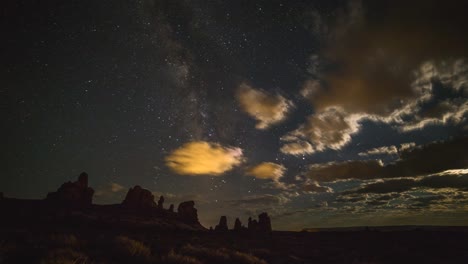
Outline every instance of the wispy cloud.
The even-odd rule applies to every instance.
[[[260,89],[256,89],[245,83],[242,83],[237,90],[237,98],[240,105],[243,110],[252,117],[256,119],[258,122],[256,126],[257,129],[266,129],[273,125],[283,121],[286,117],[288,112],[293,105],[291,101],[278,94],[274,95]]]

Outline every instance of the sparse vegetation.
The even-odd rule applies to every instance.
[[[125,236],[119,236],[115,238],[115,244],[118,250],[125,255],[129,257],[133,257],[145,259],[149,259],[151,255],[151,252],[150,248],[141,242],[133,239],[131,239]]]
[[[68,248],[60,248],[54,249],[48,252],[45,258],[44,258],[39,262],[42,264],[82,264],[89,263],[88,261],[88,257],[83,253],[75,250],[71,248],[67,247]]]
[[[195,258],[194,257],[186,256],[179,254],[176,253],[172,250],[171,250],[168,255],[162,258],[162,263],[165,264],[202,264],[204,263]]]
[[[71,247],[76,248],[80,246],[80,242],[77,237],[73,234],[68,234],[54,233],[49,236],[49,240],[48,240],[50,245],[63,246],[67,246]]]
[[[207,248],[199,246],[195,246],[188,244],[182,248],[180,252],[185,255],[192,256],[202,260],[207,263],[223,263],[254,264],[267,264],[265,261],[253,255],[234,250],[223,248],[213,249],[215,248]]]
[[[30,263],[55,264],[59,263],[88,264],[102,263],[107,264],[131,263],[152,264],[255,264],[346,263],[465,263],[468,258],[468,252],[460,245],[465,245],[468,240],[468,233],[447,231],[428,232],[416,231],[394,232],[342,232],[312,233],[276,232],[266,240],[265,238],[248,236],[235,236],[231,233],[185,232],[168,232],[141,230],[130,230],[116,234],[111,230],[99,229],[77,232],[65,231],[61,233],[55,229],[49,233],[44,230],[35,230],[0,233],[0,263]]]

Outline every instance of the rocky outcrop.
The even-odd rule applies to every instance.
[[[258,224],[256,220],[252,220],[251,216],[250,218],[249,216],[248,223],[248,230],[253,231],[255,231],[257,227]]]
[[[264,212],[259,215],[259,220],[257,228],[258,231],[263,232],[271,232],[272,230],[271,224],[271,220],[267,213],[265,212]]]
[[[221,216],[219,222],[219,224],[215,226],[215,231],[228,231],[227,218],[226,216]]]
[[[87,207],[92,205],[92,199],[94,192],[93,188],[88,187],[88,175],[84,172],[79,175],[78,181],[74,182],[67,182],[63,184],[56,192],[52,192],[47,195],[46,201],[49,202],[66,206],[73,207]]]
[[[232,230],[236,231],[240,231],[244,230],[244,227],[243,227],[241,222],[239,218],[236,218],[234,226],[234,229]]]
[[[184,222],[190,224],[198,224],[199,222],[198,218],[197,209],[193,206],[195,205],[194,201],[187,201],[179,204],[178,208],[177,213],[180,219]]]
[[[203,231],[208,230],[200,224],[194,201],[189,201],[179,204],[178,212],[174,212],[173,204],[166,210],[164,206],[164,197],[160,197],[157,204],[154,200],[154,196],[150,191],[138,186],[129,189],[125,198],[121,204],[110,204],[102,205],[92,204],[94,190],[88,186],[88,177],[87,173],[82,173],[75,182],[67,182],[61,185],[56,192],[50,192],[44,200],[5,198],[0,191],[0,212],[6,212],[0,219],[8,226],[30,224],[37,226],[55,227],[58,223],[62,227],[77,227],[90,225],[117,230],[131,228],[144,228],[148,227],[160,230],[178,230]]]
[[[267,233],[272,231],[271,223],[271,219],[270,218],[266,212],[264,212],[259,215],[259,220],[253,220],[249,216],[248,223],[248,230],[252,232],[260,233]]]
[[[138,209],[151,208],[156,207],[156,203],[154,201],[154,195],[148,190],[144,189],[141,187],[137,185],[136,187],[130,188],[122,204],[123,207],[133,209]]]
[[[160,209],[163,209],[164,199],[165,198],[161,195],[158,201],[157,207]]]

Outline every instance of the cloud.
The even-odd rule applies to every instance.
[[[319,73],[320,79],[324,84],[323,89],[310,98],[316,108],[323,109],[332,106],[342,106],[346,111],[372,113],[381,115],[392,111],[392,104],[398,104],[399,101],[413,98],[418,95],[411,85],[414,78],[413,71],[425,62],[432,60],[437,62],[453,58],[463,58],[467,56],[468,52],[465,47],[468,42],[464,28],[465,15],[458,4],[434,1],[415,1],[409,4],[404,1],[393,1],[391,6],[378,6],[370,2],[350,1],[350,5],[344,10],[340,10],[335,17],[328,19],[329,30],[321,36],[325,47],[319,54],[323,61],[337,65]],[[420,10],[417,14],[408,10]],[[372,9],[372,13],[366,11]]]
[[[408,142],[410,143],[402,143],[400,146],[400,151],[405,151],[410,150],[415,147],[416,147],[416,143],[412,142]]]
[[[449,171],[437,174],[426,176],[408,178],[388,179],[382,180],[378,182],[367,184],[355,190],[347,192],[350,193],[383,193],[404,192],[416,188],[421,188],[421,187],[437,189],[446,188],[465,190],[468,188],[468,170],[455,171]]]
[[[397,147],[392,145],[393,146],[385,146],[368,150],[366,152],[362,152],[357,155],[363,156],[376,155],[380,155],[384,154],[389,155],[394,155],[398,154],[398,150]]]
[[[316,12],[310,13],[312,21],[318,22],[312,31],[317,36],[323,47],[309,58],[308,78],[304,81],[300,94],[311,102],[315,112],[304,124],[284,137],[292,140],[284,146],[284,150],[293,149],[292,155],[316,153],[328,149],[340,149],[351,141],[350,135],[360,131],[359,122],[369,121],[386,123],[401,132],[406,132],[421,129],[431,125],[466,125],[468,112],[468,49],[468,38],[465,32],[465,15],[459,4],[441,2],[431,0],[408,2],[402,1],[393,1],[391,6],[374,4],[370,1],[349,1],[347,8],[336,10],[332,16],[322,17]],[[306,141],[312,145],[313,151],[305,143],[302,153],[297,140]],[[416,13],[407,10],[421,10]]]
[[[402,143],[398,149],[397,146],[392,145],[390,146],[384,146],[367,150],[368,151],[358,153],[359,156],[381,155],[397,155],[401,151],[405,151],[413,148],[417,145],[413,142],[409,142],[411,143]]]
[[[442,125],[449,124],[456,125],[466,123],[466,119],[468,111],[468,64],[466,59],[454,59],[438,62],[432,61],[428,61],[424,63],[414,72],[415,78],[412,84],[413,90],[417,91],[417,97],[407,102],[387,116],[375,117],[381,121],[391,124],[398,129],[403,132],[421,129],[429,125]]]
[[[242,163],[242,158],[243,156],[242,149],[231,147],[225,147],[217,143],[214,143],[202,141],[193,141],[185,144],[168,155],[165,159],[166,165],[177,174],[194,176],[199,175],[212,175],[217,176],[229,170]]]
[[[338,108],[330,108],[325,111],[309,116],[306,122],[297,129],[280,138],[285,144],[280,148],[283,153],[296,155],[303,154],[308,154],[327,149],[332,149],[336,150],[340,149],[351,141],[351,136],[359,131],[360,127],[359,123],[363,116],[356,114],[349,114]]]
[[[123,186],[115,182],[110,182],[105,185],[98,188],[97,189],[94,196],[95,196],[95,202],[99,204],[107,204],[120,203],[123,199],[127,189]]]
[[[305,176],[309,177],[310,179],[323,182],[324,181],[333,181],[347,179],[371,179],[378,178],[382,174],[383,163],[379,160],[367,160],[365,161],[355,161],[335,162],[331,162],[322,164],[318,164],[310,165],[306,172],[305,171]]]
[[[412,148],[405,148],[401,147],[399,153],[399,159],[393,163],[385,165],[379,160],[350,161],[338,162],[333,162],[311,165],[304,174],[311,179],[319,181],[331,181],[349,179],[360,179],[364,180],[369,179],[404,177],[430,174],[452,169],[462,169],[468,167],[468,155],[465,149],[468,144],[468,137],[462,137],[443,142],[436,142]]]
[[[319,183],[315,182],[310,182],[312,183],[307,183],[302,186],[302,190],[306,192],[317,193],[331,193],[334,191],[329,187],[325,186],[321,186]]]
[[[314,149],[310,143],[306,141],[300,140],[298,140],[294,142],[290,142],[284,145],[280,148],[280,151],[285,154],[298,155],[310,154],[314,152]],[[293,140],[295,139],[294,137]]]
[[[286,170],[286,169],[283,165],[270,162],[263,162],[247,170],[246,174],[260,179],[270,179],[274,181],[278,181],[284,174]]]
[[[444,141],[439,141],[415,147],[415,148],[404,151],[400,151],[400,159],[393,163],[386,166],[385,167],[384,173],[386,177],[395,177],[410,176],[437,173],[446,170],[468,168],[468,154],[465,149],[468,144],[468,137],[461,137]]]
[[[119,192],[126,189],[125,188],[125,187],[117,183],[112,182],[111,184],[110,182],[110,190],[113,192]]]
[[[257,129],[265,129],[284,120],[288,112],[293,105],[291,101],[278,94],[274,95],[270,94],[263,90],[255,89],[243,82],[239,87],[236,95],[241,108],[252,117],[256,119],[258,122],[256,126]]]

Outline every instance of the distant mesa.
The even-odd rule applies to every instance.
[[[79,175],[78,181],[74,182],[67,182],[61,185],[61,187],[55,192],[50,192],[47,196],[46,201],[56,204],[69,206],[73,207],[78,208],[88,207],[92,205],[92,200],[94,192],[92,188],[88,187],[88,174],[84,172]]]
[[[154,201],[154,195],[148,190],[144,189],[138,185],[134,187],[129,189],[125,198],[123,202],[122,201],[122,206],[129,209],[143,209],[154,208],[156,207],[156,203]]]

